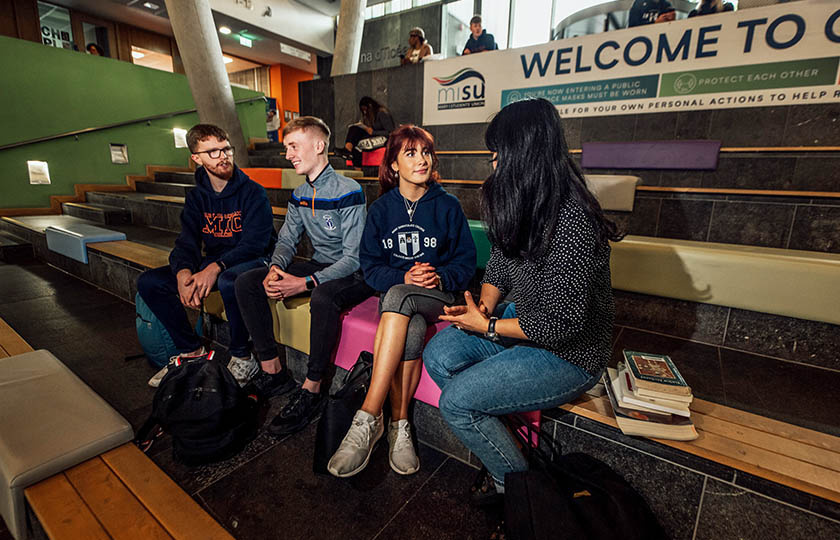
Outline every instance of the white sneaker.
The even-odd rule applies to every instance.
[[[244,387],[260,370],[259,364],[252,354],[248,357],[238,357],[232,356],[226,368],[229,370],[241,387]]]
[[[410,426],[407,419],[402,419],[395,422],[391,422],[388,429],[389,455],[389,460],[391,468],[400,475],[409,475],[418,471],[420,467],[419,459],[416,453],[412,442]]]
[[[353,476],[363,470],[368,463],[372,451],[376,443],[383,435],[384,429],[381,412],[378,418],[362,410],[358,410],[353,419],[351,426],[337,450],[328,463],[327,469],[333,475],[341,478]]]
[[[198,356],[202,355],[206,353],[205,349],[202,347],[199,353],[194,354],[182,353],[182,354],[170,357],[169,363],[161,369],[149,379],[148,383],[149,387],[158,388],[162,380],[168,372],[169,365],[173,364],[178,357],[185,357]]]

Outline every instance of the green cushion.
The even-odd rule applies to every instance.
[[[479,220],[468,220],[469,227],[477,250],[477,267],[483,269],[485,268],[490,256],[490,244],[483,223]]]

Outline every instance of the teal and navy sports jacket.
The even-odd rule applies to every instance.
[[[314,251],[313,260],[331,265],[312,275],[317,284],[349,275],[359,269],[359,247],[366,218],[366,209],[364,192],[358,183],[339,174],[329,165],[312,181],[308,180],[294,190],[272,257],[271,263],[285,270],[293,260],[302,232],[306,231],[313,245]]]

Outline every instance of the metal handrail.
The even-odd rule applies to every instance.
[[[197,112],[197,108],[190,109],[165,113],[157,115],[100,126],[87,128],[23,141],[0,146],[0,151],[27,145],[37,143],[88,133],[140,123],[149,122],[189,113]],[[248,98],[235,101],[235,104],[247,103],[261,100],[266,101],[264,96]]]

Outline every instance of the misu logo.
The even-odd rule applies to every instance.
[[[440,86],[437,98],[439,110],[481,107],[485,105],[485,81],[483,75],[472,68],[467,67],[447,77],[432,77]]]

